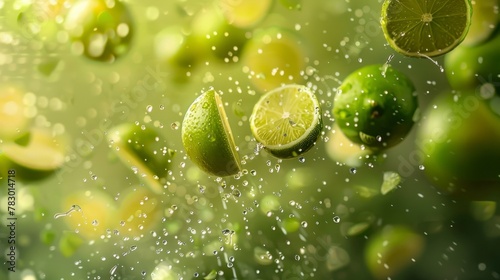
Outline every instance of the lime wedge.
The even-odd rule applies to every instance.
[[[381,23],[384,35],[389,44],[393,49],[402,54],[413,57],[432,57],[442,55],[450,51],[463,41],[468,31],[472,15],[472,6],[470,0],[459,0],[453,1],[431,0],[426,1],[412,0],[385,0],[382,9],[382,14]]]
[[[306,55],[304,50],[298,39],[293,33],[276,28],[271,28],[255,32],[255,36],[248,42],[243,51],[242,57],[244,66],[243,71],[249,75],[251,81],[259,90],[264,92],[286,84],[295,83],[300,83],[302,80],[301,72],[304,68]]]
[[[119,220],[120,226],[119,226],[121,234],[127,236],[131,235],[135,236],[139,236],[152,226],[161,222],[159,219],[162,212],[160,200],[154,193],[145,188],[134,187],[126,193],[123,200],[118,209],[117,215]]]
[[[167,148],[166,142],[160,134],[155,130],[147,126],[143,127],[132,124],[126,123],[110,129],[107,135],[108,140],[112,149],[124,163],[128,166],[157,193],[163,193],[163,187],[160,180],[166,177],[174,152]]]
[[[287,85],[282,87],[275,89],[262,96],[254,107],[250,120],[251,131],[258,142],[262,144],[270,153],[279,158],[292,158],[304,153],[314,145],[321,132],[322,128],[321,108],[316,97],[309,87],[298,85]]]
[[[237,174],[240,170],[240,163],[233,137],[221,99],[214,89],[210,89],[198,97],[191,105],[185,115],[182,125],[182,141],[187,154],[189,157],[199,168],[212,175],[219,176],[227,176]]]
[[[343,163],[349,166],[357,167],[362,165],[364,161],[372,152],[372,150],[364,148],[359,144],[353,142],[344,135],[339,127],[337,123],[333,123],[333,128],[329,134],[330,138],[326,146],[326,151],[328,156],[333,160],[338,162]]]
[[[223,12],[229,23],[235,26],[242,28],[246,28],[251,27],[255,25],[261,21],[269,12],[269,10],[273,2],[272,0],[241,0],[237,1],[231,0],[219,0],[219,7]]]

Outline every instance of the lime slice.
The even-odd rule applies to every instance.
[[[160,134],[152,128],[145,126],[143,127],[126,123],[110,129],[107,135],[108,140],[112,149],[124,163],[128,166],[143,180],[144,180],[151,189],[157,193],[163,193],[163,186],[160,180],[166,178],[174,152],[167,148],[166,142]]]
[[[261,21],[269,12],[269,10],[273,2],[272,0],[241,0],[237,1],[231,0],[219,0],[219,7],[223,12],[229,23],[235,26],[242,28],[246,28],[251,27],[255,25]]]
[[[6,157],[10,159],[15,164],[33,171],[52,171],[58,169],[64,164],[67,144],[63,136],[53,137],[51,132],[43,129],[35,128],[31,130],[30,134],[20,138],[19,141],[3,143],[1,147]]]
[[[270,153],[279,158],[292,158],[304,153],[314,145],[321,132],[322,128],[321,108],[317,99],[313,92],[308,87],[300,85],[288,85],[275,89],[262,96],[254,107],[250,120],[251,131],[258,142],[262,144]]]
[[[187,154],[194,163],[201,169],[212,175],[221,176],[227,176],[237,174],[240,170],[240,163],[233,137],[221,99],[214,89],[210,89],[197,98],[191,105],[185,115],[182,125],[182,141]]]
[[[489,39],[497,27],[500,20],[499,5],[499,0],[473,0],[472,3],[473,12],[472,16],[471,23],[468,33],[463,42],[463,44],[468,46],[477,45]]]
[[[0,89],[0,123],[3,125],[0,125],[0,140],[9,140],[14,138],[18,136],[28,128],[29,118],[25,114],[25,106],[23,102],[24,97],[20,90],[14,87],[8,87]]]
[[[276,88],[285,84],[296,83],[300,83],[302,80],[301,72],[304,68],[306,54],[298,39],[293,33],[274,28],[258,31],[252,39],[248,42],[243,51],[242,57],[244,66],[243,71],[249,75],[251,81],[259,90],[264,92]]]
[[[382,9],[381,25],[386,39],[391,47],[398,52],[411,57],[430,57],[442,55],[450,51],[463,41],[468,31],[471,20],[472,12],[472,6],[469,0],[444,1],[440,0],[430,0],[426,1],[410,0],[385,0]]]

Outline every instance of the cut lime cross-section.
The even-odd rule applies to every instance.
[[[212,175],[219,176],[227,176],[236,174],[241,170],[239,159],[233,137],[221,99],[214,89],[210,89],[197,98],[190,106],[184,118],[182,125],[182,141],[186,152],[189,157],[199,168]]]
[[[386,39],[391,47],[398,52],[408,56],[417,57],[432,57],[442,55],[450,51],[463,41],[468,31],[470,25],[472,13],[472,6],[470,0],[385,0],[382,9],[381,25]]]
[[[282,87],[275,89],[262,96],[254,108],[250,120],[251,131],[258,142],[262,144],[270,153],[279,158],[290,158],[295,157],[307,151],[313,146],[321,132],[322,128],[321,110],[318,100],[312,91],[308,87],[300,85],[287,85]]]

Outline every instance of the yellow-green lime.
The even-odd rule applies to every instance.
[[[225,112],[221,98],[217,92],[213,89],[209,89],[197,98],[191,105],[186,113],[182,123],[182,139],[183,145],[188,156],[199,168],[212,175],[219,176],[227,176],[237,174],[240,170],[240,163],[231,129]]]
[[[467,34],[471,22],[472,12],[472,6],[470,0],[457,0],[453,1],[441,0],[428,0],[424,1],[416,0],[386,0],[383,4],[381,23],[383,32],[387,41],[392,48],[398,52],[408,56],[417,57],[430,57],[442,55],[450,51],[461,43]]]
[[[237,1],[231,0],[219,0],[219,7],[223,12],[229,23],[235,26],[242,28],[246,28],[251,27],[262,21],[269,12],[271,6],[274,0],[241,0]]]
[[[291,158],[302,154],[312,148],[320,134],[322,129],[321,107],[315,95],[309,87],[293,84],[277,88],[263,95],[254,107],[250,120],[251,131],[256,140],[263,145],[263,147],[273,155],[279,158]]]
[[[129,123],[124,123],[109,130],[107,136],[111,148],[125,164],[131,168],[141,179],[145,181],[150,188],[157,193],[163,192],[163,186],[161,182],[167,175],[174,152],[167,147],[167,143],[163,136],[158,133],[155,129],[147,126],[140,126]]]
[[[302,80],[301,72],[305,66],[305,60],[306,54],[303,45],[300,44],[300,40],[294,33],[277,28],[271,28],[257,31],[252,39],[248,42],[243,51],[242,57],[243,61],[243,71],[249,76],[251,81],[258,90],[265,92],[286,84],[295,83],[300,83]]]
[[[161,214],[162,212],[161,201],[157,195],[146,188],[136,187],[134,186],[123,195],[123,200],[118,209],[116,217],[118,217],[119,225],[114,225],[120,227],[121,235],[128,236],[139,236],[145,233],[150,228],[160,223]]]

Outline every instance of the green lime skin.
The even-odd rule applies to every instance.
[[[469,198],[489,199],[493,193],[500,194],[500,142],[500,121],[496,115],[490,111],[486,103],[482,99],[472,92],[458,96],[445,92],[437,97],[427,111],[423,114],[422,121],[417,134],[417,144],[426,174],[431,182],[452,194],[459,196],[464,195]]]
[[[105,0],[80,0],[71,8],[65,20],[64,26],[73,42],[81,43],[83,47],[83,54],[90,59],[99,61],[112,62],[128,53],[133,35],[133,22],[131,14],[125,5],[119,1],[113,1],[114,5],[110,8]]]
[[[237,174],[241,169],[233,138],[222,103],[219,96],[214,89],[210,89],[198,97],[191,105],[185,115],[182,125],[182,142],[188,156],[199,168],[212,175],[223,177]]]
[[[466,46],[462,45],[446,55],[444,61],[445,73],[452,88],[459,90],[476,90],[482,85],[486,83],[492,84],[495,88],[497,95],[500,95],[500,68],[499,64],[500,58],[500,29],[496,30],[494,37],[479,45],[473,46]]]
[[[334,99],[333,114],[335,119],[341,130],[352,142],[361,144],[374,150],[391,147],[401,142],[410,131],[414,123],[413,118],[418,107],[418,102],[415,88],[411,80],[404,74],[387,65],[369,65],[354,72],[346,78],[338,89]]]

